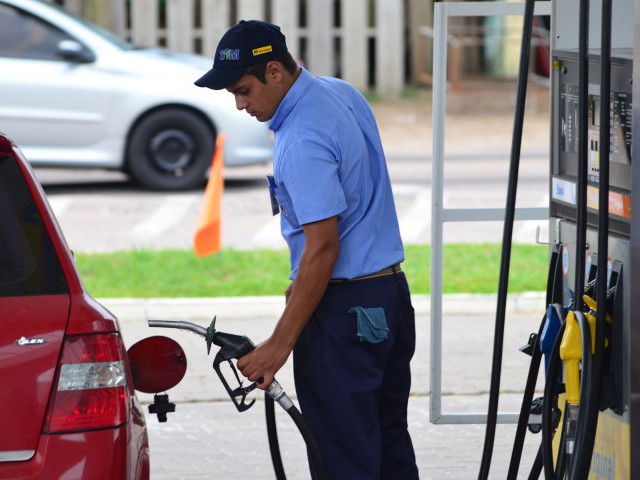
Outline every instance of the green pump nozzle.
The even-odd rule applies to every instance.
[[[206,328],[206,333],[205,338],[207,346],[207,354],[210,354],[210,350],[213,343],[213,340],[216,334],[215,326],[216,320],[216,316],[214,316],[211,323],[207,329]]]

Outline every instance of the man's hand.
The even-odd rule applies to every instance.
[[[291,353],[292,349],[280,343],[272,337],[256,346],[256,348],[239,359],[237,365],[243,376],[253,382],[263,378],[262,382],[258,387],[264,390],[268,388],[273,381],[276,374],[284,364]]]

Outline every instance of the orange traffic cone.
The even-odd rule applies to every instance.
[[[197,229],[194,238],[194,248],[196,256],[202,257],[216,253],[221,249],[221,204],[224,187],[223,174],[223,144],[226,137],[223,133],[217,136],[215,151],[212,160],[212,165],[209,179],[205,191],[204,198]]]

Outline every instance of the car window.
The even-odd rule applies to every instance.
[[[50,3],[47,7],[57,10],[58,13],[66,16],[76,22],[80,23],[90,30],[115,46],[123,50],[129,50],[138,49],[137,46],[119,37],[114,33],[82,17],[71,15],[62,7],[54,3]]]
[[[27,13],[6,5],[0,5],[0,57],[4,57],[43,60],[62,60],[57,55],[57,48],[60,41],[71,38],[68,34],[45,22]]]
[[[68,288],[64,274],[36,204],[15,160],[8,156],[0,156],[0,297],[44,295],[67,293]]]

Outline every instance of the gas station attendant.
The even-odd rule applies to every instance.
[[[273,214],[281,216],[281,232],[289,247],[291,270],[286,306],[270,337],[236,363],[248,380],[264,379],[261,388],[267,387],[293,350],[294,374],[301,411],[316,440],[330,479],[414,479],[419,477],[407,424],[407,409],[411,377],[409,364],[415,348],[415,319],[406,278],[400,267],[404,254],[388,172],[375,118],[367,101],[356,88],[340,79],[314,76],[294,62],[279,27],[260,21],[241,21],[226,32],[216,50],[212,69],[195,82],[197,86],[228,90],[235,98],[236,106],[262,122],[268,122],[275,139],[273,174],[267,178]]]

